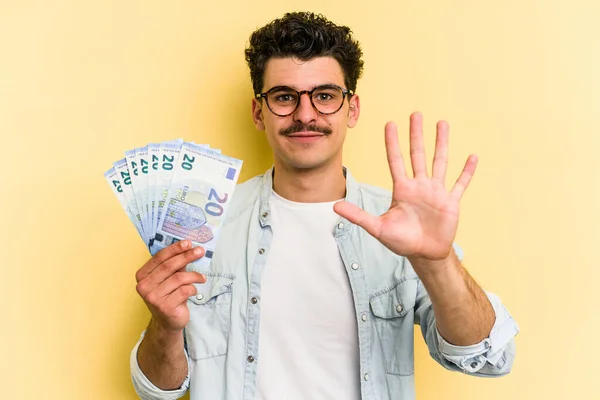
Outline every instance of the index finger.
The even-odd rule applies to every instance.
[[[388,122],[385,127],[385,139],[387,158],[393,182],[396,183],[407,177],[402,154],[399,147],[397,128],[396,124],[392,122]]]
[[[176,243],[172,244],[158,252],[136,272],[136,281],[139,282],[144,279],[150,274],[161,264],[165,261],[186,251],[191,248],[191,241],[187,240],[183,240]]]

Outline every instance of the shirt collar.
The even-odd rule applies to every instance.
[[[262,227],[269,225],[269,222],[271,213],[269,204],[269,200],[272,194],[273,186],[273,174],[274,168],[273,166],[264,173],[262,180],[260,194],[259,219]],[[346,194],[344,200],[359,206],[359,195],[358,184],[354,179],[349,170],[343,166],[343,172],[346,178]],[[340,217],[335,229],[336,236],[348,231],[351,225],[349,221],[344,218]]]

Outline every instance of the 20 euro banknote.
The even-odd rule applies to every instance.
[[[242,161],[237,159],[226,156],[192,143],[183,143],[169,188],[167,198],[151,250],[155,252],[179,240],[188,239],[192,241],[194,245],[199,245],[205,248],[206,252],[205,256],[197,262],[201,266],[208,266],[212,258],[218,237],[230,203],[242,165]]]

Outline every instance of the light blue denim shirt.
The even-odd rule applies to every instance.
[[[273,237],[270,221],[269,199],[272,191],[272,169],[237,186],[209,269],[201,269],[192,263],[187,268],[203,273],[208,279],[206,283],[196,285],[199,293],[188,300],[191,319],[184,331],[188,364],[188,376],[179,390],[163,391],[154,386],[142,373],[137,363],[138,341],[131,354],[131,370],[134,387],[142,399],[178,399],[189,389],[191,400],[253,400],[255,396],[260,339],[259,332],[261,309],[261,279]],[[351,285],[358,328],[361,391],[363,400],[415,399],[414,374],[414,324],[419,324],[431,356],[445,368],[479,376],[503,376],[511,370],[515,354],[514,338],[519,328],[497,296],[487,293],[496,314],[496,320],[489,337],[475,345],[462,347],[449,344],[439,334],[429,296],[407,259],[393,253],[361,228],[340,217],[339,222],[333,232]],[[346,200],[377,216],[388,210],[391,199],[390,192],[380,188],[357,183],[346,170]],[[462,260],[462,250],[454,245],[457,255]]]

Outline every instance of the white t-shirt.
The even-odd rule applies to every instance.
[[[332,209],[335,202],[315,203],[297,203],[285,199],[274,192],[270,200],[273,235],[273,239],[262,278],[259,356],[257,360],[257,400],[333,399],[360,400],[359,352],[356,317],[349,280],[340,256],[333,233],[335,226],[340,218]]]

